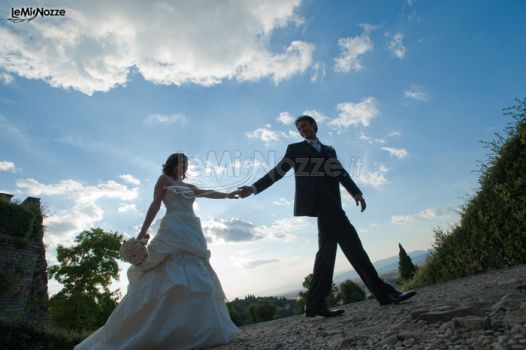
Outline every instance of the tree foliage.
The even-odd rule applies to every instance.
[[[406,252],[402,245],[399,242],[399,276],[402,281],[404,281],[412,279],[416,271],[416,268],[411,259]]]
[[[236,325],[240,326],[272,319],[291,316],[297,314],[297,306],[298,302],[296,300],[283,297],[256,297],[253,295],[249,295],[242,299],[237,298],[227,304],[231,319]],[[271,317],[267,314],[272,314],[272,317]],[[274,307],[275,311],[271,312]],[[267,304],[271,304],[270,308]]]
[[[513,117],[507,127],[505,137],[497,134],[495,140],[484,143],[489,150],[488,159],[480,165],[479,190],[462,207],[460,222],[447,232],[439,228],[435,230],[434,252],[426,263],[416,274],[409,286],[416,287],[448,280],[494,269],[526,263],[526,97],[516,105],[505,110],[505,115]]]
[[[331,291],[324,301],[327,307],[332,307],[340,304],[341,296],[338,287],[333,283]],[[298,295],[298,312],[302,313],[304,311],[305,303],[307,298],[308,292],[306,291],[300,291]],[[302,285],[307,291],[309,289],[312,282],[313,274],[311,273],[305,277],[304,281]]]
[[[364,290],[357,285],[357,284],[350,280],[346,280],[341,283],[339,287],[340,297],[342,304],[346,304],[359,301],[365,300],[365,294]]]
[[[109,288],[112,280],[117,280],[119,276],[119,270],[117,262],[119,255],[119,249],[124,237],[118,233],[108,233],[99,228],[94,228],[81,232],[75,239],[76,246],[68,247],[59,245],[57,249],[57,256],[58,264],[50,267],[48,271],[50,278],[54,278],[63,285],[62,290],[49,299],[49,313],[54,323],[66,329],[77,330],[94,330],[103,325],[117,304],[119,296],[119,291],[112,292]]]

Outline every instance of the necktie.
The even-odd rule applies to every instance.
[[[311,144],[319,153],[321,150],[321,145],[317,139],[313,139],[311,142]]]

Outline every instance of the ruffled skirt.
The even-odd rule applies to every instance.
[[[110,316],[105,324],[73,349],[79,350],[88,349],[94,350],[99,349],[128,349],[165,349],[169,350],[198,349],[227,343],[231,341],[239,331],[231,320],[225,304],[225,297],[218,278],[207,259],[182,251],[168,256],[162,261],[144,271],[140,271],[139,266],[132,266],[128,272],[130,279],[130,286],[127,293]]]

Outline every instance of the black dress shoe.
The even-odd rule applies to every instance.
[[[337,316],[341,315],[346,311],[339,309],[341,310],[336,310],[332,311],[327,308],[306,308],[305,311],[305,316],[308,317],[314,317],[318,315],[321,316],[328,318]]]
[[[386,300],[380,302],[380,305],[397,304],[410,298],[416,295],[416,291],[412,290],[405,292],[398,292],[387,295]]]

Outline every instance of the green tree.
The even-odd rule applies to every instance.
[[[412,279],[416,271],[416,268],[411,259],[406,252],[402,245],[399,242],[399,274],[400,278],[402,281],[406,281]]]
[[[332,286],[331,293],[326,297],[324,301],[327,307],[332,307],[338,305],[340,302],[340,293],[337,286],[333,283]],[[297,303],[298,312],[301,313],[304,311],[305,304],[308,292],[306,291],[300,291],[298,295],[298,305]],[[311,273],[305,277],[304,281],[302,285],[304,289],[309,289],[312,282],[313,274]]]
[[[339,287],[341,300],[343,304],[346,304],[359,301],[365,300],[365,293],[357,284],[352,281],[348,279],[341,283]]]
[[[240,326],[244,324],[243,317],[243,315],[241,311],[237,306],[235,302],[228,302],[227,305],[231,320],[238,326]]]
[[[57,251],[58,264],[50,267],[48,271],[49,278],[54,278],[63,285],[62,290],[49,299],[49,313],[52,321],[57,325],[63,328],[80,331],[90,331],[102,326],[117,304],[119,296],[119,291],[112,292],[109,288],[112,280],[118,280],[119,270],[117,261],[120,257],[118,252],[124,238],[121,234],[112,232],[108,233],[99,228],[95,228],[81,232],[75,239],[76,245],[70,247],[58,246]]]
[[[260,299],[255,303],[250,305],[248,310],[251,318],[252,318],[253,322],[259,322],[268,321],[274,319],[277,311],[277,307],[267,299]]]

